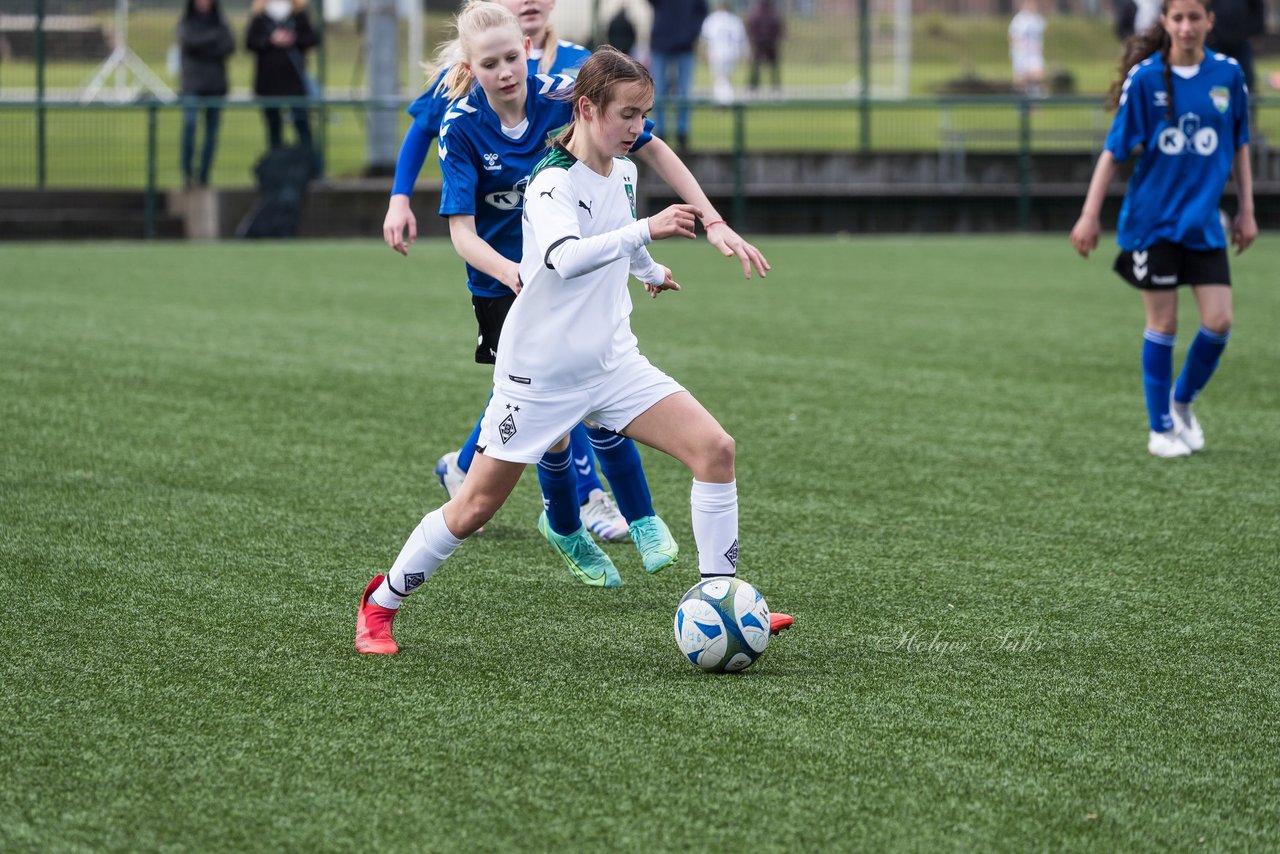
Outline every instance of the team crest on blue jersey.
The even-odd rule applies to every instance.
[[[1224,86],[1216,86],[1211,88],[1210,95],[1214,107],[1221,113],[1226,113],[1230,104],[1230,98],[1229,89]]]
[[[637,209],[635,195],[633,186],[629,181],[624,183],[625,191],[629,201],[632,218],[636,218],[637,214]]]

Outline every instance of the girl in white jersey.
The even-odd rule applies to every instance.
[[[652,297],[680,287],[669,270],[649,256],[646,244],[671,237],[693,238],[698,208],[681,203],[640,221],[635,220],[636,169],[626,155],[641,132],[653,101],[653,82],[642,64],[607,46],[595,52],[580,71],[574,92],[574,119],[530,179],[524,208],[524,252],[519,270],[524,286],[507,319],[494,373],[494,392],[481,428],[481,450],[459,492],[442,507],[427,515],[407,542],[387,576],[376,575],[365,590],[358,614],[356,646],[360,652],[388,654],[398,650],[390,629],[403,599],[432,575],[464,539],[481,528],[505,502],[528,464],[536,463],[548,449],[563,449],[572,426],[586,419],[672,455],[691,468],[693,527],[702,577],[735,575],[738,557],[737,505],[734,440],[693,396],[639,354],[630,326],[629,275],[635,275]],[[792,625],[789,615],[773,614],[770,629],[775,633]]]
[[[1203,448],[1206,438],[1190,407],[1213,374],[1227,342],[1233,317],[1226,233],[1218,206],[1223,187],[1234,172],[1238,212],[1229,227],[1231,241],[1241,253],[1257,238],[1250,166],[1248,93],[1239,64],[1224,55],[1206,52],[1204,44],[1214,18],[1207,0],[1164,0],[1158,26],[1130,38],[1109,106],[1119,108],[1070,240],[1084,258],[1098,245],[1101,208],[1119,162],[1141,147],[1119,216],[1116,272],[1142,294],[1146,317],[1142,355],[1142,369],[1149,423],[1148,452],[1156,457],[1183,457]],[[1183,369],[1174,384],[1173,355],[1179,285],[1192,286],[1202,325],[1189,349]]]

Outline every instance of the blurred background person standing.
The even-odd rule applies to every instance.
[[[701,33],[702,24],[708,13],[706,0],[648,0],[654,11],[650,39],[651,63],[657,101],[654,114],[655,135],[667,138],[666,116],[667,110],[666,99],[674,98],[680,102],[676,111],[676,134],[677,148],[682,152],[688,150],[688,138],[690,126],[690,111],[687,101],[691,92],[695,63],[695,48]]]
[[[739,62],[747,52],[748,46],[746,30],[740,18],[729,9],[729,0],[714,0],[714,9],[704,20],[701,30],[701,37],[712,78],[713,99],[719,104],[728,104],[734,100],[733,73]]]
[[[1013,87],[1026,97],[1042,97],[1044,93],[1044,37],[1046,25],[1044,17],[1040,12],[1038,0],[1023,0],[1019,11],[1010,22],[1008,29],[1008,38],[1013,75]]]
[[[1256,94],[1254,55],[1251,39],[1266,32],[1265,22],[1266,10],[1263,0],[1214,0],[1211,7],[1214,17],[1213,25],[1207,36],[1206,46],[1209,50],[1221,53],[1238,61],[1244,73],[1246,84],[1251,94]]]
[[[177,38],[181,59],[181,77],[180,94],[184,97],[212,98],[223,97],[228,94],[227,59],[235,50],[234,35],[222,16],[218,0],[186,0],[184,14],[177,26]],[[204,138],[198,172],[193,172],[193,164],[200,107],[186,106],[183,112],[180,158],[181,170],[185,187],[208,185],[216,149],[222,108],[216,106],[204,106]]]
[[[627,12],[624,4],[618,8],[615,15],[609,20],[606,30],[606,43],[629,55],[633,55],[637,37],[636,29]]]
[[[785,27],[781,14],[776,7],[774,0],[757,0],[748,15],[746,26],[751,49],[749,87],[753,93],[759,88],[762,67],[768,65],[771,71],[772,86],[776,93],[780,93],[781,87],[779,52],[780,43],[785,34]]]
[[[254,82],[254,94],[261,97],[305,97],[308,93],[308,79],[305,62],[305,52],[319,43],[306,11],[307,0],[254,0],[246,40],[246,47],[255,54],[257,61]],[[276,149],[283,146],[282,113],[280,107],[263,107],[269,148]],[[307,109],[300,107],[290,107],[290,113],[300,146],[315,153]]]

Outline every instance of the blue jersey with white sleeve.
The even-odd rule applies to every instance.
[[[1105,145],[1116,161],[1125,161],[1137,146],[1144,147],[1128,184],[1118,223],[1118,244],[1125,251],[1143,250],[1160,241],[1172,242],[1197,251],[1224,248],[1227,244],[1217,208],[1237,150],[1249,141],[1248,93],[1239,63],[1219,53],[1206,52],[1203,62],[1185,78],[1176,66],[1172,69],[1173,119],[1166,117],[1169,95],[1164,78],[1165,66],[1158,53],[1133,67],[1124,83],[1117,113]]]
[[[573,99],[567,96],[575,80],[569,75],[533,75],[527,81],[526,119],[515,136],[504,129],[480,86],[451,104],[443,117],[439,140],[439,153],[443,177],[440,216],[474,215],[477,235],[507,259],[520,262],[523,242],[521,220],[525,187],[534,168],[547,153],[549,136],[572,119]],[[468,288],[474,295],[488,297],[507,295],[512,292],[504,284],[467,264]],[[638,150],[652,138],[646,129],[631,150]]]

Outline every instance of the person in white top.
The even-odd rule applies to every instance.
[[[1019,11],[1010,22],[1008,32],[1014,87],[1028,96],[1039,97],[1043,95],[1044,71],[1044,37],[1046,26],[1045,20],[1040,12],[1038,0],[1023,0]]]
[[[702,23],[701,38],[713,82],[713,99],[722,104],[732,103],[735,94],[731,78],[735,68],[747,52],[748,44],[746,29],[741,19],[730,10],[727,0],[717,0],[712,11]]]
[[[574,425],[586,419],[675,457],[689,467],[694,477],[691,493],[692,524],[702,578],[735,575],[738,561],[738,519],[734,440],[691,394],[640,354],[630,324],[629,276],[637,276],[651,297],[680,287],[670,270],[653,259],[645,246],[654,241],[675,237],[694,238],[697,206],[676,204],[653,216],[636,221],[636,168],[625,156],[641,133],[654,99],[653,80],[642,64],[612,47],[602,47],[581,67],[573,93],[573,119],[531,176],[525,196],[520,277],[523,287],[506,320],[494,370],[494,392],[481,426],[480,451],[458,493],[422,520],[385,578],[377,574],[367,587],[358,612],[356,648],[362,652],[388,654],[399,650],[390,630],[403,598],[426,581],[466,538],[481,528],[505,502],[528,464],[536,463],[547,450],[563,450]],[[777,633],[793,624],[790,615],[772,614],[770,631]]]

